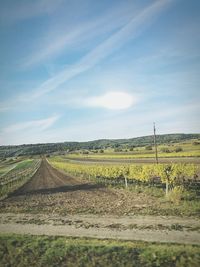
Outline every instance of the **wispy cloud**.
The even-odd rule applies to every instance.
[[[198,104],[193,105],[189,103],[183,106],[174,107],[170,109],[167,108],[167,105],[159,104],[155,107],[147,107],[138,111],[128,113],[114,114],[107,114],[107,116],[96,119],[87,118],[87,119],[74,122],[68,126],[60,129],[55,129],[49,130],[47,136],[42,136],[40,141],[53,142],[58,140],[61,141],[85,141],[97,139],[112,138],[110,139],[119,138],[130,138],[145,135],[152,135],[153,129],[153,121],[156,121],[159,134],[182,132],[199,132],[200,128],[199,125],[195,124],[195,120],[191,119],[191,114],[198,111]],[[185,116],[190,117],[190,120],[185,121]]]
[[[20,0],[22,1],[12,1],[12,6],[8,5],[5,2],[5,5],[1,6],[0,17],[2,22],[14,23],[15,22],[24,20],[43,15],[52,13],[56,8],[60,6],[63,1],[64,0],[55,0],[57,1],[51,0],[42,0],[26,1]]]
[[[64,51],[67,51],[76,49],[80,50],[80,46],[81,47],[95,39],[105,35],[116,30],[121,27],[129,21],[133,16],[136,13],[137,9],[133,3],[129,5],[118,5],[110,10],[102,14],[95,18],[89,19],[88,21],[74,25],[66,26],[67,22],[65,21],[61,24],[65,25],[64,30],[62,25],[57,25],[50,29],[40,41],[35,45],[38,46],[34,50],[27,58],[23,59],[22,68],[32,67],[39,63],[43,62],[47,59],[59,54]]]
[[[32,99],[39,97],[56,89],[65,82],[74,77],[90,69],[114,52],[115,52],[131,39],[135,38],[146,28],[151,25],[156,18],[173,0],[164,0],[162,1],[157,1],[142,11],[136,16],[133,18],[119,30],[87,54],[78,62],[73,65],[66,68],[58,74],[42,83],[39,87],[35,89],[31,96]]]
[[[9,126],[8,126],[2,130],[2,133],[5,134],[15,133],[20,131],[29,130],[37,130],[42,131],[47,129],[53,125],[59,118],[59,117],[60,116],[56,115],[45,119],[37,120],[28,121],[20,123],[13,124]]]

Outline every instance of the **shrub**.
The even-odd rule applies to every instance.
[[[168,200],[176,204],[179,204],[182,198],[185,193],[185,188],[184,190],[183,186],[176,186],[171,190],[170,190],[167,196]]]
[[[145,147],[145,150],[152,150],[152,146],[149,145]]]
[[[184,150],[180,147],[176,147],[175,150],[176,153],[183,151]]]
[[[121,152],[124,151],[120,148],[116,148],[115,147],[114,152]]]
[[[162,147],[161,150],[161,152],[166,153],[170,153],[171,151],[166,147]]]

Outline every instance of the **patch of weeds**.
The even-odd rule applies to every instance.
[[[176,224],[172,224],[170,228],[172,229],[170,230],[174,230],[183,231],[183,226],[177,223]]]
[[[123,225],[119,223],[113,224],[115,223],[109,225],[106,227],[113,229],[120,229],[124,226]]]
[[[164,192],[163,189],[151,186],[143,185],[130,185],[129,187],[128,185],[128,190],[132,192],[139,193],[137,194],[144,193],[145,193],[145,194],[153,197],[162,198],[164,196]]]

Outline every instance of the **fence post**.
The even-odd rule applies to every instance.
[[[127,188],[128,187],[127,178],[125,175],[124,179],[125,177],[125,187]]]

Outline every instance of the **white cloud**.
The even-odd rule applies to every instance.
[[[86,105],[90,107],[99,107],[114,110],[118,110],[125,109],[129,108],[136,103],[137,100],[135,96],[134,98],[133,95],[123,92],[107,92],[106,94],[94,97],[92,97],[88,98],[85,102]]]
[[[14,124],[6,127],[2,130],[3,134],[13,133],[26,130],[37,130],[42,131],[49,128],[50,127],[58,120],[59,116],[57,115],[44,119],[40,120],[35,120],[19,123]]]

